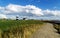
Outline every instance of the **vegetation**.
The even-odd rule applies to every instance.
[[[0,20],[0,38],[27,38],[34,32],[44,24],[44,23],[38,20]]]
[[[60,35],[60,24],[54,24],[55,30],[56,28],[58,32]]]

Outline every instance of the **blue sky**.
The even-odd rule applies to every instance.
[[[11,3],[11,4],[24,5],[34,5],[40,8],[45,9],[52,9],[50,10],[55,9],[60,10],[60,0],[0,0],[0,6],[5,6]]]
[[[18,16],[34,16],[37,17],[38,16],[38,17],[43,17],[44,18],[43,16],[47,17],[47,18],[52,18],[52,19],[55,19],[55,18],[57,19],[60,19],[60,0],[0,0],[0,18],[5,17],[5,18],[9,18],[10,16],[11,18],[15,18],[17,14]],[[53,16],[54,18],[52,18]],[[57,17],[57,18],[56,17]]]

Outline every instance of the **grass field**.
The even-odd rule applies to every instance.
[[[34,32],[43,25],[43,22],[42,22],[38,20],[0,20],[0,38],[27,38]]]

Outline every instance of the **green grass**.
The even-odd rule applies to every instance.
[[[30,35],[38,28],[40,27],[38,26],[42,26],[40,25],[45,24],[39,20],[0,20],[0,37],[1,38],[1,37],[4,38],[8,38],[6,37],[10,38],[11,36],[11,38],[15,37],[16,34],[16,38],[20,37],[21,35],[21,38],[26,38]],[[18,36],[17,34],[18,32]],[[11,34],[11,35],[10,36],[10,34]],[[20,35],[19,36],[19,34],[20,34]],[[7,35],[8,35],[8,36],[7,37]],[[12,37],[12,35],[13,35],[13,36]],[[25,36],[27,37],[24,37]],[[3,37],[2,37],[2,36],[3,36]]]
[[[28,25],[33,24],[41,24],[43,23],[38,20],[16,20],[18,21],[14,20],[0,20],[0,28],[1,30],[5,30],[15,26],[21,26],[19,27],[26,26],[28,23]]]

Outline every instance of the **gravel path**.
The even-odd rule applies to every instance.
[[[45,25],[38,30],[32,35],[31,36],[30,38],[60,38],[59,34],[55,32],[57,31],[57,30],[53,28],[53,25],[49,23],[45,24],[43,24]]]

